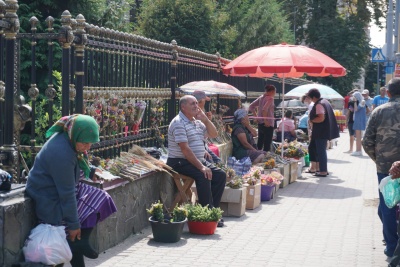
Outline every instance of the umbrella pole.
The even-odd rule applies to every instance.
[[[283,73],[282,86],[282,112],[281,125],[282,123],[281,140],[282,145],[281,152],[281,156],[283,159],[283,154],[284,134],[284,122],[283,124],[284,115],[285,91],[285,77]]]

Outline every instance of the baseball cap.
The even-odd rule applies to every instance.
[[[364,89],[362,92],[362,94],[369,94],[369,90],[368,89]]]
[[[198,100],[196,101],[201,101],[199,100],[205,99],[206,101],[210,101],[210,98],[206,96],[205,92],[201,91],[194,91],[192,95]]]

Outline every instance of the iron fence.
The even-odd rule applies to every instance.
[[[23,182],[20,170],[29,171],[29,162],[33,161],[43,142],[43,130],[51,126],[59,117],[75,113],[85,113],[92,116],[98,121],[101,131],[100,142],[92,145],[91,154],[105,158],[112,158],[127,150],[133,144],[144,146],[162,146],[165,142],[168,124],[178,111],[178,101],[181,94],[176,90],[180,85],[197,80],[213,80],[230,83],[245,93],[257,91],[262,93],[265,83],[264,79],[244,77],[227,77],[221,74],[221,68],[230,61],[217,54],[209,54],[179,46],[175,41],[165,43],[143,37],[93,25],[86,23],[83,15],[78,15],[74,20],[68,11],[63,12],[59,20],[49,17],[43,22],[34,17],[30,19],[30,29],[26,29],[23,34],[19,32],[18,4],[16,0],[0,1],[0,167],[13,175],[14,182]],[[30,45],[30,88],[21,90],[21,52],[26,44]],[[217,96],[217,104],[227,106],[230,110],[224,115],[231,116],[241,102],[235,97]],[[46,65],[47,88],[38,87],[37,67]],[[46,62],[39,58],[36,49],[39,42],[47,48]],[[21,141],[21,130],[28,133],[28,143]],[[38,23],[44,23],[46,32],[38,32]],[[27,94],[29,105],[23,100],[22,94]],[[55,73],[60,73],[57,81]]]

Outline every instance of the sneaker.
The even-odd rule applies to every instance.
[[[360,151],[356,151],[350,154],[352,156],[362,156],[362,152]]]
[[[223,227],[224,225],[224,221],[222,218],[218,221],[217,226],[218,227]]]

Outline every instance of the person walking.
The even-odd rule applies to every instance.
[[[374,109],[379,106],[388,102],[389,100],[388,96],[387,98],[386,95],[387,91],[385,87],[381,87],[380,90],[380,95],[374,97],[373,102],[373,109]]]
[[[373,97],[372,99],[369,95],[369,91],[368,89],[364,89],[361,94],[365,101],[366,113],[366,118],[367,122],[368,122],[370,115],[373,110]]]
[[[312,123],[312,128],[311,141],[315,142],[316,153],[317,158],[316,161],[319,162],[319,172],[314,173],[314,176],[321,177],[325,177],[328,175],[327,168],[327,151],[326,153],[327,142],[331,140],[339,137],[339,129],[332,107],[329,102],[325,99],[321,98],[321,95],[318,89],[310,89],[307,94],[314,103],[314,105],[309,115],[309,119]]]
[[[384,177],[388,176],[392,164],[400,159],[399,141],[400,137],[400,78],[393,78],[388,84],[388,94],[390,98],[389,102],[378,106],[372,113],[364,135],[362,143],[364,150],[369,157],[376,163],[378,182],[379,184]],[[388,208],[385,203],[382,193],[379,191],[379,199],[378,214],[383,226],[383,234],[386,245],[384,252],[388,257],[392,257],[396,249],[396,257],[392,261],[389,266],[397,266],[400,258],[400,249],[395,248],[399,240],[397,231],[396,212],[396,208]]]
[[[204,157],[205,152],[204,139],[208,137],[215,138],[218,134],[217,130],[213,123],[209,120],[205,113],[199,108],[198,103],[195,97],[191,95],[186,95],[179,99],[180,113],[170,122],[168,130],[168,157],[166,163],[178,173],[189,176],[195,180],[198,196],[199,203],[203,206],[215,207],[219,207],[221,198],[224,191],[226,180],[226,173],[221,169],[211,163],[206,161]],[[223,226],[223,220],[218,223],[219,228]]]
[[[356,91],[353,95],[355,103],[354,106],[354,117],[353,130],[355,131],[356,147],[356,151],[350,154],[353,156],[362,156],[362,142],[361,144],[362,133],[366,128],[367,117],[366,112],[366,106],[365,101],[363,97],[360,92]]]
[[[350,139],[350,143],[349,150],[343,153],[353,153],[353,149],[355,136],[355,132],[353,128],[354,122],[354,106],[355,104],[354,99],[352,96],[348,104],[348,109],[346,113],[346,126],[348,130]]]
[[[273,136],[274,128],[274,107],[275,109],[274,101],[274,97],[276,93],[276,89],[275,86],[269,84],[265,86],[265,93],[252,102],[249,107],[249,112],[256,113],[258,118],[257,117],[258,127],[258,135],[257,146],[258,150],[270,151]]]

